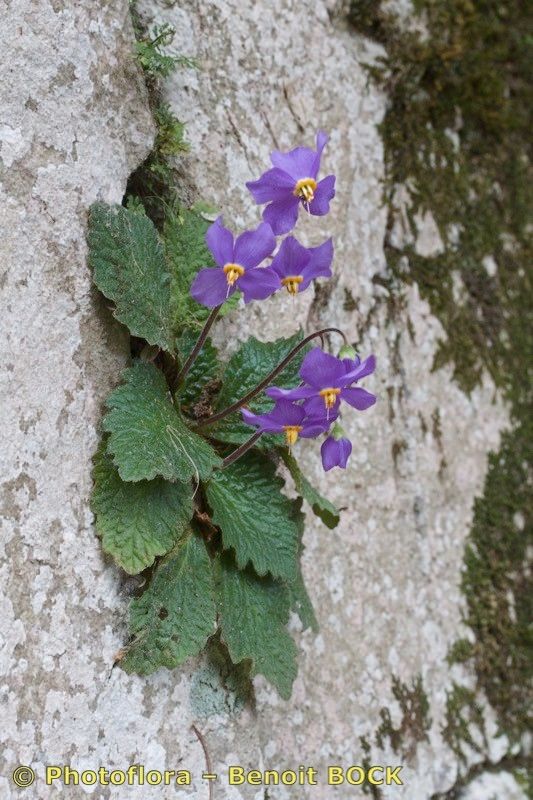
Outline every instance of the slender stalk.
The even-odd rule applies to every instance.
[[[285,368],[302,349],[311,341],[317,337],[323,337],[325,334],[333,332],[340,334],[346,343],[346,336],[342,331],[336,328],[326,328],[311,334],[306,337],[281,361],[279,365],[266,376],[257,386],[231,405],[203,421],[197,428],[200,429],[219,421],[246,404],[270,384],[273,379],[285,369]]]
[[[222,468],[226,467],[237,460],[249,450],[258,440],[262,435],[263,431],[258,430],[249,439],[236,449],[228,456],[224,459],[222,464]]]
[[[195,345],[192,350],[189,356],[181,368],[173,383],[173,390],[174,392],[183,381],[200,352],[212,326],[218,316],[221,306],[221,304],[212,309]]]
[[[207,768],[207,775],[212,776],[208,778],[209,782],[209,800],[213,800],[213,781],[215,777],[213,771],[212,765],[207,746],[207,744],[204,737],[195,725],[193,724],[191,728],[195,734],[199,741],[203,750]]]

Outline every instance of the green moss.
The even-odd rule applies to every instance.
[[[529,771],[524,767],[520,767],[513,770],[513,776],[524,793],[529,798],[533,798],[533,773],[530,769]]]
[[[476,701],[476,693],[458,684],[454,683],[451,690],[447,693],[446,710],[446,723],[443,729],[443,737],[460,761],[467,762],[467,756],[464,746],[465,744],[477,753],[482,753],[481,741],[486,746],[486,741],[483,712]],[[479,735],[474,738],[473,733],[477,729]]]
[[[366,773],[370,769],[373,764],[371,760],[371,746],[369,740],[363,735],[360,739],[361,750],[363,754],[361,760],[361,764]],[[375,800],[382,800],[383,796],[383,793],[379,786],[365,782],[361,785],[362,794],[371,796]]]
[[[533,637],[531,627],[533,616],[533,598],[527,550],[532,540],[532,517],[531,472],[533,425],[530,419],[521,421],[514,430],[504,434],[500,452],[491,455],[483,498],[476,500],[474,524],[466,550],[463,587],[467,600],[466,622],[477,636],[472,648],[478,679],[498,717],[500,726],[513,741],[518,741],[523,733],[531,729],[533,701],[530,678],[533,655]]]
[[[192,59],[169,50],[175,35],[175,30],[168,24],[156,26],[149,32],[136,8],[136,3],[132,2],[130,6],[136,39],[136,57],[142,69],[148,90],[148,96],[156,128],[156,136],[153,148],[148,157],[129,178],[126,195],[138,198],[156,223],[162,224],[162,209],[167,205],[174,205],[176,197],[175,184],[175,159],[189,150],[184,134],[184,125],[172,111],[169,104],[163,101],[161,91],[161,81],[179,68],[196,68],[196,62]]]
[[[427,733],[431,724],[429,717],[429,705],[427,696],[423,688],[421,675],[412,681],[411,687],[403,683],[394,675],[393,678],[392,692],[401,709],[402,717],[397,728],[393,725],[390,713],[386,707],[380,710],[381,723],[376,732],[376,743],[383,750],[385,738],[388,738],[394,751],[410,761],[414,758],[418,743],[428,739]]]
[[[434,369],[450,364],[455,381],[469,393],[488,371],[511,407],[511,429],[503,436],[500,451],[491,455],[483,495],[475,504],[474,523],[466,550],[462,585],[466,598],[466,623],[473,632],[472,643],[462,640],[453,647],[448,660],[474,663],[478,684],[496,712],[500,727],[515,743],[531,725],[528,671],[532,656],[531,619],[531,581],[525,554],[532,543],[531,414],[531,380],[528,371],[533,360],[531,260],[533,251],[530,222],[533,210],[531,65],[533,61],[533,5],[516,0],[413,0],[426,35],[409,30],[378,2],[352,0],[350,18],[357,30],[382,42],[386,54],[370,72],[388,94],[388,108],[381,129],[385,147],[386,199],[389,205],[389,232],[395,221],[394,197],[397,186],[407,187],[412,205],[406,214],[415,238],[417,214],[432,213],[444,245],[438,256],[422,257],[413,244],[398,246],[389,234],[385,246],[389,273],[381,278],[393,296],[402,296],[404,283],[415,283],[446,331],[436,354]],[[477,694],[454,684],[449,696],[445,737],[460,757],[465,743],[480,747],[472,738],[472,726],[482,729],[482,716],[476,704]],[[438,441],[441,421],[433,418],[433,433]]]
[[[466,639],[458,639],[450,649],[447,658],[448,663],[451,665],[455,663],[463,663],[471,659],[474,651],[473,644]]]
[[[531,149],[531,68],[533,38],[525,33],[531,25],[531,7],[516,0],[505,5],[488,0],[417,0],[415,6],[429,29],[427,39],[414,32],[401,32],[401,26],[376,3],[354,0],[350,19],[365,33],[376,36],[386,46],[387,54],[373,74],[389,92],[388,110],[381,129],[384,138],[388,200],[392,203],[395,186],[407,185],[413,202],[409,213],[412,225],[417,212],[432,212],[446,248],[442,254],[424,259],[410,245],[400,250],[387,245],[390,275],[416,283],[447,331],[447,340],[441,344],[436,367],[453,362],[456,380],[469,392],[480,379],[482,367],[487,369],[500,386],[508,381],[515,336],[521,336],[509,317],[521,295],[523,312],[531,302],[531,287],[524,270],[531,261],[531,238],[525,229],[532,210]],[[464,300],[458,303],[454,297],[454,272],[464,285]],[[489,276],[481,261],[490,254],[497,264],[497,275]],[[408,258],[409,270],[399,268],[400,257]]]
[[[145,74],[147,82],[154,86],[159,79],[168,77],[178,66],[195,67],[194,60],[180,54],[169,52],[167,48],[172,44],[175,34],[175,29],[167,23],[159,26],[154,26],[153,30],[149,33],[144,30],[139,16],[136,12],[132,12],[136,35],[136,52],[137,58]]]

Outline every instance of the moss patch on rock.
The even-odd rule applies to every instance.
[[[390,712],[387,708],[381,708],[380,715],[382,721],[376,732],[376,743],[382,750],[385,744],[385,739],[388,739],[395,753],[400,754],[410,762],[414,757],[418,743],[428,739],[427,733],[431,724],[429,717],[429,704],[427,696],[423,688],[421,675],[414,679],[410,686],[401,682],[397,677],[393,676],[392,690],[395,699],[399,703],[402,715],[399,725],[394,727]]]
[[[531,725],[527,674],[532,655],[531,620],[531,580],[526,558],[532,543],[531,412],[531,379],[529,372],[533,360],[531,263],[533,250],[530,221],[533,213],[532,124],[533,5],[514,0],[507,3],[481,0],[414,0],[414,13],[407,27],[379,2],[352,0],[349,20],[361,32],[383,43],[385,54],[369,71],[386,91],[390,102],[381,129],[384,142],[389,223],[385,245],[388,267],[384,280],[392,292],[400,295],[404,284],[415,283],[446,331],[434,362],[434,369],[451,363],[455,379],[465,392],[473,391],[486,369],[511,405],[512,429],[503,435],[500,451],[491,455],[483,496],[476,501],[473,526],[466,550],[463,585],[467,601],[466,623],[474,633],[474,644],[462,640],[454,647],[449,660],[468,660],[475,665],[478,685],[496,711],[500,728],[516,743]],[[472,725],[481,726],[475,694],[454,685],[448,699],[448,722],[444,734],[460,758],[463,744],[479,746],[472,738]],[[429,255],[416,245],[420,220],[429,213],[435,222],[443,245]],[[408,198],[407,207],[398,208],[399,187]],[[398,221],[403,214],[405,236],[398,236]]]
[[[419,255],[414,244],[396,247],[390,239],[386,244],[390,277],[417,284],[446,331],[435,367],[452,361],[457,381],[468,392],[479,380],[484,367],[502,387],[522,361],[524,327],[515,320],[528,313],[532,298],[529,266],[533,250],[528,224],[533,206],[531,87],[533,39],[527,32],[533,22],[531,8],[517,0],[508,4],[466,0],[416,0],[415,9],[428,34],[403,30],[395,17],[381,10],[381,4],[353,0],[351,21],[384,44],[387,53],[370,72],[389,93],[388,109],[381,128],[385,146],[386,191],[390,209],[389,230],[395,221],[395,192],[400,185],[409,191],[408,223],[415,238],[417,232],[416,217],[430,211],[444,244],[443,252],[430,258]],[[459,283],[462,291],[458,302],[456,288]]]
[[[188,151],[189,147],[185,137],[185,126],[176,116],[168,103],[162,99],[162,81],[178,68],[196,68],[195,62],[186,56],[172,51],[171,47],[176,31],[168,24],[156,26],[150,29],[137,10],[136,0],[131,0],[130,8],[136,40],[136,57],[142,69],[148,91],[149,103],[156,127],[156,136],[153,148],[149,155],[128,180],[127,195],[137,202],[141,201],[146,210],[156,223],[162,223],[162,206],[175,202],[175,159]]]

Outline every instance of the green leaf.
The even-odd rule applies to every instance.
[[[203,392],[210,386],[217,387],[220,368],[217,351],[212,342],[208,337],[200,352],[186,376],[184,384],[179,391],[179,399],[184,409],[194,411],[194,407],[200,399]],[[182,364],[186,359],[197,341],[198,333],[189,329],[184,331],[178,342],[178,348]]]
[[[103,439],[94,458],[93,478],[95,482],[91,505],[96,517],[96,530],[102,538],[103,550],[114,558],[117,564],[131,575],[137,574],[152,564],[156,558],[170,551],[185,530],[193,515],[192,488],[190,483],[169,483],[161,479],[128,483],[122,481],[106,448],[106,443]]]
[[[212,522],[221,528],[224,549],[234,548],[239,568],[245,568],[249,561],[260,576],[269,572],[274,576],[292,580],[297,574],[296,562],[299,538],[298,526],[292,516],[293,503],[279,491],[285,482],[275,474],[276,468],[270,459],[259,453],[250,452],[229,466],[214,473],[206,488],[206,496],[212,511]]]
[[[319,631],[319,626],[312,603],[309,597],[300,568],[298,574],[295,580],[288,584],[288,589],[291,609],[298,614],[302,624],[303,630],[310,628],[316,633]]]
[[[228,649],[233,662],[237,664],[246,659],[250,659],[252,663],[252,674],[262,674],[275,686],[283,698],[289,699],[293,682],[297,674],[296,647],[286,628],[289,616],[289,597],[286,587],[270,578],[259,578],[250,569],[243,571],[238,569],[233,559],[227,553],[218,559],[217,582],[221,637]]]
[[[167,213],[163,232],[168,265],[172,275],[172,292],[175,303],[175,325],[178,330],[188,327],[199,330],[211,311],[198,303],[190,296],[190,287],[198,271],[203,268],[215,266],[215,262],[205,242],[205,234],[210,224],[201,214],[191,209],[172,209]],[[235,294],[226,302],[221,310],[221,314],[235,306],[239,297]]]
[[[301,511],[302,499],[300,498],[293,505],[293,509],[292,516],[298,528],[299,534],[299,552],[297,574],[296,578],[287,584],[290,601],[290,606],[293,611],[298,614],[304,630],[310,628],[316,633],[319,629],[318,622],[310,599],[305,585],[301,569],[301,558],[303,551],[303,540],[305,517]]]
[[[252,389],[274,369],[303,338],[303,333],[299,331],[291,337],[286,339],[281,338],[273,342],[262,342],[251,336],[231,358],[225,369],[216,410],[222,410],[238,400]],[[243,423],[239,410],[222,420],[211,428],[211,435],[221,441],[238,444],[242,443],[251,436],[255,429]],[[298,372],[306,351],[304,348],[273,382],[277,386],[285,388],[294,388],[299,382]],[[265,413],[273,407],[273,401],[262,393],[248,404],[253,413]],[[262,436],[257,446],[264,449],[282,443],[283,436],[270,434]]]
[[[213,469],[221,464],[221,460],[207,442],[189,429],[171,401],[163,374],[151,363],[138,362],[124,373],[126,383],[114,390],[108,398],[107,405],[111,409],[104,419],[103,428],[110,433],[108,451],[112,454],[121,478],[126,481],[150,480],[159,476],[171,481],[187,481],[207,478]]]
[[[169,556],[157,567],[148,588],[139,599],[133,600],[130,609],[130,629],[134,638],[121,664],[126,671],[149,674],[160,667],[174,668],[190,657],[196,655],[204,646],[208,638],[215,632],[216,610],[212,564],[202,539],[193,534],[181,540]]]
[[[324,523],[328,528],[332,529],[336,527],[340,520],[340,513],[332,503],[321,495],[309,482],[302,472],[295,458],[285,448],[280,449],[281,455],[294,481],[296,490],[309,504],[314,512]]]
[[[114,316],[127,326],[132,334],[168,351],[174,350],[174,339],[172,329],[174,313],[171,299],[170,278],[160,240],[152,221],[144,214],[121,207],[97,203],[92,206],[89,221],[89,260],[94,272],[94,281],[103,294],[115,303]]]

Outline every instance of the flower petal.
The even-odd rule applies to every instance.
[[[331,420],[315,420],[304,422],[302,430],[299,432],[299,436],[303,438],[315,438],[327,431],[334,420],[332,416]]]
[[[338,466],[342,468],[346,468],[347,463],[352,451],[352,443],[347,438],[342,438],[337,440],[330,436],[323,443],[321,447],[321,454],[323,467],[326,472],[334,467]]]
[[[270,415],[273,417],[284,425],[300,425],[305,417],[305,412],[302,407],[286,399],[279,399]]]
[[[230,287],[228,293],[228,285],[226,276],[221,268],[216,267],[200,269],[193,282],[190,291],[191,296],[199,303],[210,308],[220,305],[236,290],[236,286]]]
[[[273,386],[268,388],[264,391],[266,395],[274,399],[287,399],[293,401],[310,398],[311,397],[316,396],[316,389],[309,386],[302,386],[292,389],[285,389]]]
[[[261,415],[257,415],[248,410],[249,409],[242,408],[241,413],[243,420],[246,424],[256,426],[266,432],[278,433],[283,431],[283,424],[271,418],[271,413]]]
[[[345,369],[346,373],[350,373],[359,368],[361,361],[360,357],[356,355],[356,359],[352,359],[347,357],[342,359]]]
[[[359,380],[374,372],[376,365],[376,360],[374,355],[370,355],[370,356],[357,366],[353,372],[354,377],[353,380]]]
[[[271,160],[274,166],[284,171],[293,178],[293,184],[302,178],[315,177],[316,173],[312,173],[317,153],[309,147],[298,147],[285,154],[279,151],[273,151],[271,155]]]
[[[329,136],[324,130],[318,130],[316,138],[316,145],[318,154],[321,155],[324,148],[329,140]]]
[[[258,268],[248,269],[237,281],[237,286],[243,293],[244,301],[246,304],[253,300],[262,300],[269,297],[282,287],[279,276],[269,267],[267,268]]]
[[[305,412],[302,407],[295,404],[287,400],[282,399],[277,401],[273,409],[266,414],[260,415],[254,414],[247,409],[241,409],[241,413],[244,421],[248,424],[260,426],[262,430],[273,432],[282,432],[284,425],[300,425],[305,416]]]
[[[304,290],[313,279],[320,277],[331,277],[331,264],[333,257],[333,242],[331,238],[319,246],[307,250],[310,256],[309,261],[302,272],[304,279],[300,287],[300,291]]]
[[[374,372],[376,364],[376,360],[374,355],[371,355],[361,363],[362,362],[357,363],[355,360],[343,359],[343,363],[346,370],[344,377],[339,382],[337,386],[343,387],[348,386],[353,383]]]
[[[299,198],[290,192],[269,204],[263,211],[263,218],[265,222],[269,224],[276,235],[280,235],[290,232],[296,224],[298,216],[299,204]]]
[[[323,130],[318,130],[316,138],[316,144],[317,148],[311,170],[311,174],[310,176],[316,179],[319,171],[322,153],[325,146],[329,140],[329,136]]]
[[[218,266],[222,267],[227,263],[233,261],[233,236],[231,232],[222,225],[222,218],[220,215],[215,222],[209,227],[205,235],[205,241],[215,260]]]
[[[247,182],[246,185],[257,204],[261,204],[275,200],[285,196],[288,193],[293,193],[295,185],[295,180],[286,172],[281,169],[276,168],[266,171],[257,181]]]
[[[306,383],[319,389],[338,386],[338,381],[345,375],[342,361],[329,354],[326,353],[317,347],[311,350],[304,358],[300,371],[300,376]]]
[[[342,388],[340,397],[353,407],[359,410],[364,410],[375,404],[376,400],[376,396],[373,394],[360,387],[356,387],[352,388]]]
[[[310,251],[298,242],[294,236],[288,236],[282,243],[278,252],[272,262],[271,266],[277,273],[281,277],[302,275],[303,271],[310,259]]]
[[[325,418],[333,421],[337,419],[340,406],[340,399],[338,396],[333,407],[329,409],[329,416],[325,404],[324,399],[320,396],[316,395],[304,401],[303,407],[308,417],[313,418]]]
[[[265,223],[261,223],[255,230],[247,231],[238,236],[235,242],[233,253],[233,258],[236,263],[248,269],[256,267],[268,256],[272,253],[276,245],[275,236],[270,226]]]
[[[319,182],[314,194],[314,198],[309,205],[309,213],[313,215],[321,216],[328,213],[330,200],[335,196],[335,175],[329,175]]]

